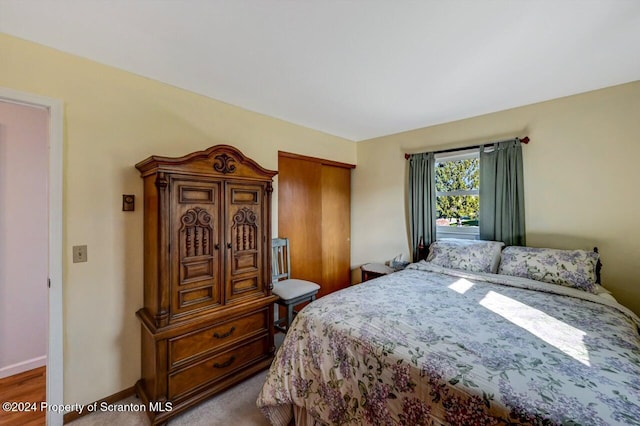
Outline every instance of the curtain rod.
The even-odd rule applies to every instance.
[[[434,154],[446,153],[451,152],[459,151],[469,149],[474,149],[479,148],[484,145],[489,145],[492,143],[487,143],[489,144],[483,144],[471,146],[462,147],[458,148],[445,149],[445,150],[434,151]],[[526,136],[521,139],[520,138],[520,142],[524,144],[528,144],[530,140],[531,139],[527,136]],[[406,153],[405,154],[405,159],[409,159],[412,154]]]

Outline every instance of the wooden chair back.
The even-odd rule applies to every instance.
[[[277,282],[286,279],[290,279],[290,266],[289,243],[288,238],[274,238],[272,241],[272,282]]]

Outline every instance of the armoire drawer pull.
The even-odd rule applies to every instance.
[[[232,326],[230,330],[228,332],[221,334],[217,332],[214,333],[213,336],[214,337],[218,339],[220,339],[228,337],[235,331],[235,326]]]
[[[220,244],[218,243],[217,243],[214,245],[214,249],[217,250],[221,249],[220,248]]]
[[[232,243],[227,243],[227,248],[230,249],[232,248]]]
[[[215,368],[225,368],[231,365],[235,360],[235,355],[232,355],[230,359],[223,363],[214,363],[213,366]]]

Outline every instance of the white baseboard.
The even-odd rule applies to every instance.
[[[43,356],[35,358],[11,365],[4,367],[0,368],[0,379],[41,367],[47,364],[47,356]]]

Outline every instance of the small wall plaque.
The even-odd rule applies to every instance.
[[[135,195],[125,194],[123,194],[122,210],[125,211],[134,211],[135,209]]]

